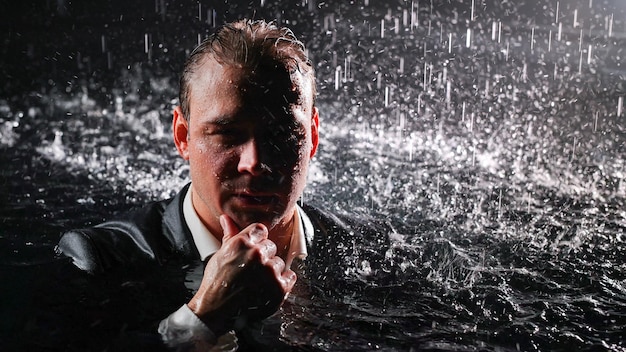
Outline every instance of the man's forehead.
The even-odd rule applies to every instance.
[[[213,55],[205,55],[191,82],[191,90],[203,95],[209,92],[196,92],[198,88],[202,90],[216,90],[218,93],[226,88],[233,88],[246,95],[248,99],[273,101],[275,103],[298,104],[306,108],[313,103],[313,85],[309,76],[297,70],[292,71],[278,62],[270,61],[274,64],[259,65],[250,67],[237,63],[226,63],[216,59]]]

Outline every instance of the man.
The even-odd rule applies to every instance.
[[[316,154],[319,138],[319,128],[314,71],[303,46],[289,29],[261,21],[242,20],[221,27],[193,51],[186,62],[181,79],[180,104],[173,112],[173,137],[179,155],[189,162],[191,183],[172,199],[147,205],[119,220],[109,221],[91,228],[70,231],[63,236],[59,244],[59,251],[72,259],[77,268],[94,273],[104,272],[119,267],[140,267],[165,263],[173,257],[207,261],[199,288],[192,298],[159,324],[159,332],[168,344],[204,347],[215,344],[217,337],[274,314],[295,285],[297,276],[291,269],[292,261],[307,257],[307,247],[328,254],[334,246],[327,241],[331,234],[339,242],[348,231],[344,223],[337,218],[310,207],[302,208],[296,204],[304,189],[310,160]]]

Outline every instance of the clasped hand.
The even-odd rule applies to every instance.
[[[221,248],[211,257],[206,266],[200,288],[188,304],[189,308],[218,336],[250,321],[261,320],[276,312],[296,282],[296,274],[291,270],[285,268],[285,261],[276,255],[277,247],[268,237],[268,228],[264,225],[257,222],[240,231],[234,221],[226,215],[221,215],[220,221],[224,234]]]

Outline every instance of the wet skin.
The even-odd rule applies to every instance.
[[[222,246],[208,262],[200,288],[188,305],[216,334],[231,330],[237,321],[264,318],[276,311],[295,283],[296,275],[284,265],[292,233],[295,205],[305,186],[309,162],[315,153],[318,142],[318,115],[313,103],[311,83],[298,72],[292,74],[272,66],[262,67],[255,72],[237,66],[223,65],[208,56],[195,73],[189,99],[190,119],[186,121],[179,106],[174,110],[173,123],[174,140],[180,155],[189,162],[192,182],[192,201],[197,214],[213,235],[222,239]]]

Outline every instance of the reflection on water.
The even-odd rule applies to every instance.
[[[381,4],[361,0],[340,5],[309,1],[286,7],[265,0],[262,5],[214,7],[193,4],[193,11],[157,2],[156,17],[166,22],[194,16],[196,23],[258,11],[292,24],[302,33],[317,66],[322,139],[303,201],[326,205],[336,211],[387,222],[393,229],[391,246],[376,263],[361,254],[378,251],[376,246],[343,249],[352,265],[332,279],[315,267],[301,282],[309,282],[311,292],[295,292],[280,313],[281,327],[267,322],[285,344],[308,350],[392,349],[405,350],[623,350],[626,325],[625,203],[624,162],[624,125],[626,10],[618,1],[574,1],[490,4],[464,0],[443,5],[403,1]],[[156,29],[130,27],[140,40],[126,40],[116,49],[119,27],[103,32],[98,55],[70,48],[72,68],[56,66],[61,73],[77,72],[73,79],[44,79],[41,87],[0,98],[0,133],[2,192],[0,242],[0,277],[16,284],[5,301],[26,302],[21,294],[34,287],[22,277],[37,277],[29,268],[46,268],[61,229],[98,222],[131,205],[170,196],[185,183],[189,170],[177,156],[169,135],[169,114],[177,99],[173,64],[197,39],[197,32],[179,28],[177,45]],[[121,48],[127,50],[131,64],[122,66]],[[16,313],[15,308],[2,308],[3,317]],[[4,321],[3,332],[14,328]]]

